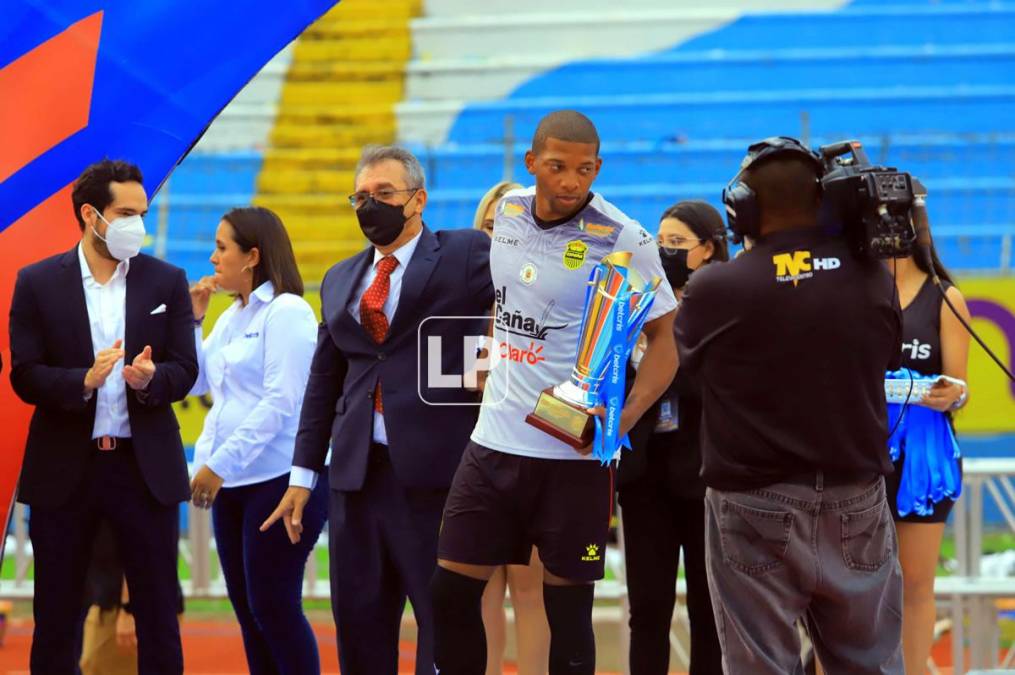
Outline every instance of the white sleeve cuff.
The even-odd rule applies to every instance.
[[[217,453],[209,457],[205,465],[214,473],[225,482],[231,482],[234,478],[234,472],[229,465],[231,459],[224,453]]]
[[[307,468],[298,466],[293,466],[291,470],[289,483],[290,487],[299,487],[311,490],[315,488],[319,477],[317,472]]]

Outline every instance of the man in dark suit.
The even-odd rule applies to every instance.
[[[31,656],[31,673],[58,675],[77,673],[75,638],[94,533],[101,519],[111,524],[121,554],[137,630],[140,673],[182,673],[183,666],[177,612],[177,504],[189,497],[188,474],[177,422],[169,404],[186,396],[197,376],[192,310],[184,271],[138,252],[144,237],[142,216],[148,211],[140,170],[127,162],[105,160],[88,167],[76,181],[72,194],[73,208],[82,230],[82,242],[70,251],[28,266],[18,272],[10,313],[11,381],[17,396],[34,407],[17,498],[30,506],[30,532],[35,558],[34,634]]]
[[[476,343],[468,337],[485,335],[494,295],[488,264],[489,238],[479,230],[431,231],[421,222],[426,196],[423,171],[415,157],[399,147],[368,147],[356,170],[356,193],[350,197],[361,227],[373,246],[329,269],[321,288],[323,321],[302,410],[290,488],[262,530],[282,517],[292,539],[299,540],[301,513],[317,474],[324,471],[330,440],[333,456],[329,472],[331,503],[329,518],[333,614],[337,625],[341,670],[347,675],[397,674],[399,625],[407,596],[411,602],[419,628],[416,673],[433,673],[432,622],[428,585],[436,563],[437,536],[445,497],[478,413],[479,396],[462,386],[459,375],[471,369],[465,361]]]

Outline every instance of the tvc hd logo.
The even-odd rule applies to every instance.
[[[811,251],[800,250],[791,252],[773,255],[772,260],[776,270],[776,280],[781,283],[792,282],[795,287],[799,281],[812,278],[816,272],[821,271],[838,269],[841,265],[841,260],[835,257],[819,258],[812,258]]]

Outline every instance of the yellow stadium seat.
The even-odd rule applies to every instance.
[[[412,53],[409,21],[420,12],[420,0],[344,0],[299,36],[280,96],[278,110],[258,180],[254,203],[273,209],[282,219],[289,231],[305,282],[312,288],[332,264],[361,250],[366,244],[346,197],[353,189],[353,172],[363,144],[392,142],[396,135],[395,104],[404,97],[405,65]]]

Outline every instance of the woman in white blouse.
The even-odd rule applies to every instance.
[[[216,273],[199,281],[191,290],[200,373],[191,394],[211,393],[213,404],[195,448],[192,500],[197,507],[211,508],[214,533],[228,593],[241,627],[250,673],[313,674],[321,672],[315,637],[302,611],[302,585],[304,565],[324,525],[327,511],[327,484],[322,476],[303,514],[304,537],[293,547],[281,525],[261,534],[257,528],[287,490],[300,410],[316,340],[317,322],[312,309],[302,297],[303,285],[285,227],[272,211],[258,207],[231,210],[218,225],[212,262]],[[203,341],[201,324],[211,295],[217,288],[231,293],[235,299]]]

